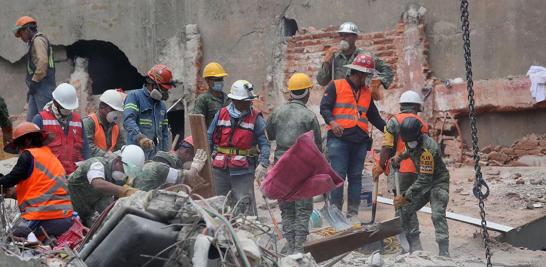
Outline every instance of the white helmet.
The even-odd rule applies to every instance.
[[[229,92],[228,96],[230,99],[239,100],[248,100],[248,101],[252,100],[256,97],[253,92],[253,85],[249,82],[245,80],[236,80],[231,87],[230,94]]]
[[[54,100],[64,108],[69,110],[73,110],[77,109],[79,105],[76,91],[74,87],[70,84],[66,83],[60,83],[53,92],[52,95]]]
[[[104,92],[100,97],[100,101],[106,104],[115,110],[119,111],[123,111],[124,101],[123,97],[121,93],[113,89],[109,89]]]
[[[342,24],[341,24],[339,28],[338,33],[347,33],[358,34],[359,32],[359,30],[356,24],[352,22],[346,22]]]
[[[412,90],[407,90],[409,91],[405,91],[401,96],[399,102],[400,104],[407,103],[423,105],[423,101],[420,95],[416,92]]]
[[[115,154],[120,155],[123,166],[124,172],[127,176],[132,177],[137,177],[141,170],[145,162],[145,155],[143,150],[139,146],[135,145],[127,145],[122,147],[120,151]]]

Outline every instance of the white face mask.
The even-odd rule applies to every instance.
[[[216,92],[222,92],[223,90],[224,85],[223,81],[214,81],[212,86],[212,90]]]
[[[163,96],[161,92],[160,91],[160,90],[154,88],[150,93],[150,97],[155,100],[159,101],[162,100]]]
[[[109,123],[111,123],[118,122],[118,121],[121,116],[121,112],[117,111],[111,111],[107,114],[106,119]]]
[[[348,49],[349,49],[350,45],[346,40],[341,40],[338,47],[339,47],[340,50],[344,51]]]
[[[124,172],[118,171],[113,171],[112,174],[112,178],[117,182],[125,182],[125,180],[127,176]]]
[[[407,143],[408,147],[411,149],[415,149],[417,147],[418,143],[418,141],[411,141]]]

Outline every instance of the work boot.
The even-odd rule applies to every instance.
[[[295,239],[295,244],[293,254],[298,253],[304,253],[304,245],[306,241],[307,237],[308,236],[296,236]]]
[[[416,236],[408,236],[408,240],[410,247],[410,253],[412,253],[416,251],[422,251],[423,249],[421,244],[419,235],[414,235]]]
[[[441,256],[450,257],[449,250],[449,244],[448,240],[443,240],[438,242],[439,250],[439,256]]]
[[[348,203],[347,212],[347,218],[350,219],[351,217],[355,217],[358,218],[359,207],[360,205],[360,200],[356,201],[351,201]]]

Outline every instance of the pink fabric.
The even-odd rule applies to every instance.
[[[280,201],[292,201],[311,198],[318,195],[329,192],[338,187],[343,185],[343,181],[332,168],[319,150],[314,142],[313,132],[309,131],[299,137],[294,145],[285,153],[268,173],[262,183],[261,190],[265,196],[271,199],[276,199]]]

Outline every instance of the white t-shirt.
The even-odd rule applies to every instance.
[[[90,184],[91,184],[92,181],[97,178],[105,179],[105,174],[104,165],[100,162],[97,161],[97,162],[92,163],[87,173],[87,178]]]

